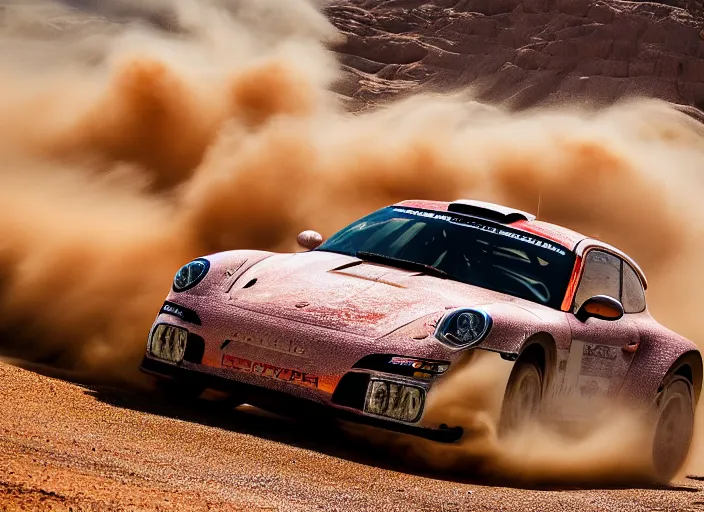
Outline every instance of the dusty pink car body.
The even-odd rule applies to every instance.
[[[370,416],[360,406],[364,389],[356,389],[349,374],[384,374],[388,378],[414,382],[427,391],[443,376],[424,379],[388,374],[386,368],[355,368],[365,357],[387,355],[456,363],[465,351],[441,343],[434,335],[437,324],[446,313],[460,307],[480,307],[492,317],[491,331],[475,349],[497,352],[511,362],[533,344],[541,343],[546,353],[547,394],[555,405],[586,386],[580,378],[580,358],[603,348],[615,357],[607,360],[608,394],[645,406],[653,400],[668,371],[676,370],[691,380],[698,398],[702,379],[702,360],[696,345],[657,323],[647,310],[612,321],[591,318],[583,323],[571,311],[574,294],[579,284],[585,255],[594,247],[617,256],[636,270],[644,288],[648,284],[636,263],[616,248],[561,227],[530,219],[513,222],[510,227],[551,239],[576,253],[576,263],[561,309],[554,309],[531,301],[458,282],[331,252],[315,251],[286,254],[246,250],[228,251],[205,257],[211,265],[205,278],[190,290],[170,293],[152,328],[165,323],[189,330],[188,344],[195,337],[198,348],[178,364],[161,361],[147,351],[141,369],[160,376],[199,380],[211,387],[247,389],[247,403],[277,403],[315,404],[346,418],[449,442],[458,437],[456,431],[428,423],[422,416],[414,423]],[[447,211],[448,202],[405,201],[398,206],[436,211]]]

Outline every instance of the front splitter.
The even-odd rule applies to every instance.
[[[244,402],[262,409],[294,417],[307,417],[333,418],[418,437],[442,443],[454,443],[462,437],[464,430],[460,427],[442,428],[436,429],[405,424],[374,417],[364,416],[345,409],[331,407],[284,393],[249,384],[241,383],[156,360],[145,356],[140,367],[140,371],[160,377],[171,378],[192,386],[208,388],[235,394]]]

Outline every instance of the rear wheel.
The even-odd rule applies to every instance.
[[[534,357],[517,360],[509,378],[503,402],[499,427],[500,434],[515,429],[537,418],[539,413],[543,395],[543,387],[544,373],[541,365]]]
[[[692,440],[694,425],[694,402],[692,385],[685,377],[675,375],[665,379],[665,384],[658,398],[655,408],[655,428],[653,437],[652,456],[653,468],[658,479],[664,482],[669,482],[683,465],[687,457]]]

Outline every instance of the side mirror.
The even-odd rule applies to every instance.
[[[297,238],[297,242],[301,247],[309,250],[313,250],[322,244],[323,238],[321,234],[315,231],[311,230],[307,230],[300,233]]]
[[[624,314],[624,310],[622,304],[617,300],[609,296],[603,295],[597,295],[586,300],[577,311],[576,316],[580,321],[585,322],[588,318],[592,317],[604,320],[613,321],[622,318]]]

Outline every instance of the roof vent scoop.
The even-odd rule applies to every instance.
[[[454,212],[507,224],[522,220],[527,221],[532,221],[536,219],[535,215],[523,211],[492,203],[480,201],[460,199],[449,204],[448,211]]]

